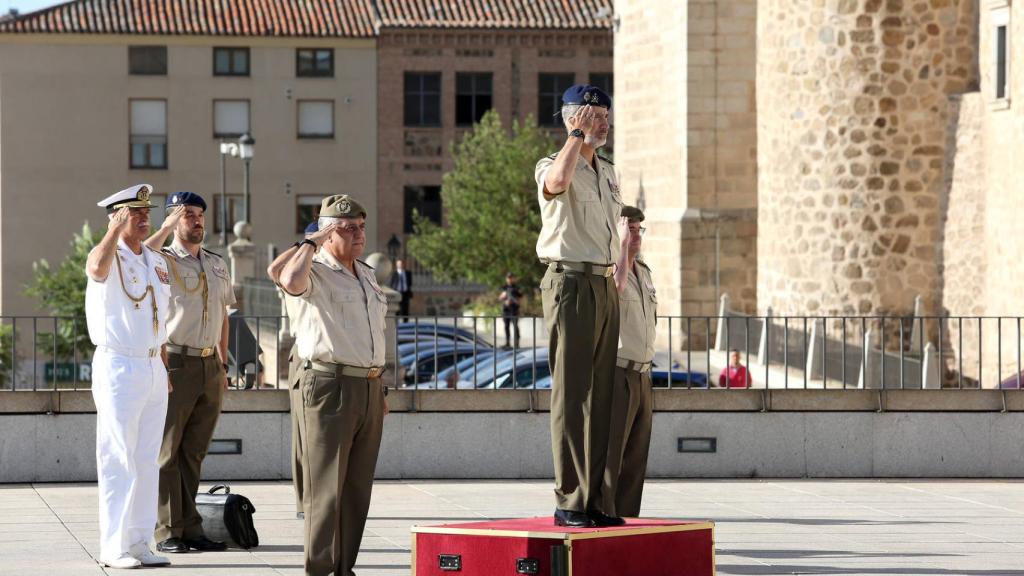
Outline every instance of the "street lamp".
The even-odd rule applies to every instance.
[[[238,140],[239,154],[244,163],[243,181],[244,189],[244,213],[243,221],[247,223],[251,223],[250,168],[251,161],[254,155],[254,148],[255,140],[249,133],[245,133]]]
[[[220,167],[221,185],[220,189],[221,205],[220,223],[221,225],[221,246],[227,246],[228,222],[228,218],[229,208],[226,193],[226,167],[225,165],[227,156],[238,157],[239,153],[239,144],[221,140],[219,149],[220,153]]]
[[[400,240],[394,232],[386,245],[389,257],[392,261],[396,260],[400,249],[402,244]]]

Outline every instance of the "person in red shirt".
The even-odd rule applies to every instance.
[[[719,379],[719,386],[731,388],[746,388],[752,386],[752,380],[747,368],[740,363],[740,354],[739,350],[733,349],[730,353],[730,365],[725,368],[721,373]]]

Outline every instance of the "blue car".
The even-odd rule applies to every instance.
[[[448,387],[450,378],[457,377],[456,388],[473,388],[474,376],[479,373],[476,377],[477,381],[490,371],[495,362],[510,356],[514,353],[509,350],[479,350],[475,356],[470,356],[464,359],[457,364],[439,372],[436,381],[436,386],[442,388]],[[432,388],[435,383],[430,383]]]
[[[437,372],[448,368],[480,351],[481,347],[465,343],[443,344],[401,357],[398,363],[401,371],[403,383],[411,385],[434,380]]]
[[[692,388],[707,388],[707,376],[703,373],[690,373],[679,371],[672,371],[672,386],[675,388],[685,388],[688,386]],[[668,383],[669,375],[668,371],[655,369],[651,371],[652,386],[656,388],[668,388]],[[537,389],[550,389],[552,384],[552,379],[550,375],[537,381],[535,387]]]

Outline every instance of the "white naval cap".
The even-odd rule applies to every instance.
[[[150,202],[150,197],[153,187],[148,184],[138,184],[120,191],[104,199],[97,203],[98,206],[106,208],[109,213],[122,207],[137,208],[152,208],[156,206]]]

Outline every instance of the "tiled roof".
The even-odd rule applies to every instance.
[[[374,16],[367,0],[74,0],[46,9],[18,16],[14,19],[0,23],[0,32],[28,33],[197,35],[279,37],[371,37],[375,35]]]
[[[381,27],[407,28],[517,28],[540,29],[610,29],[612,24],[612,0],[73,0],[65,3],[0,22],[0,33],[130,34],[283,37],[374,37]]]
[[[613,13],[612,0],[373,0],[381,27],[510,28],[555,29],[611,29]]]

